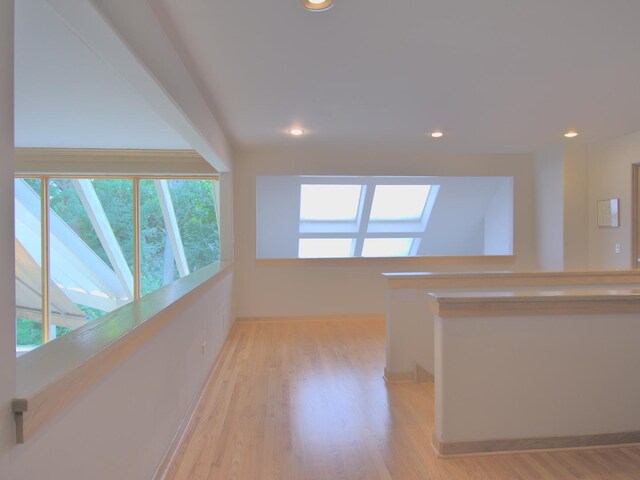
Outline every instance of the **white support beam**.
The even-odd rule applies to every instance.
[[[219,184],[219,190],[220,200],[218,204],[220,216],[218,221],[220,248],[220,261],[234,262],[234,221],[233,208],[234,202],[233,177],[233,173],[225,173],[220,175]]]
[[[170,194],[168,180],[154,180],[154,182],[168,235],[171,243],[172,252],[181,278],[190,273],[175,213]]]
[[[96,233],[124,290],[128,293],[129,298],[133,299],[133,276],[125,258],[119,243],[114,234],[109,221],[90,179],[73,179],[71,182],[81,201]]]
[[[376,188],[372,181],[363,186],[363,191],[361,194],[358,216],[358,220],[359,230],[357,238],[355,240],[355,245],[353,255],[355,257],[360,257],[362,254],[364,243],[364,239],[367,234],[375,189]]]
[[[216,222],[218,225],[218,230],[220,230],[220,180],[211,180],[214,200],[214,206],[216,217]]]
[[[204,158],[219,172],[229,172],[232,167],[231,152],[220,125],[204,99],[192,77],[163,28],[149,2],[145,0],[46,0],[68,26],[101,58],[131,84],[168,125],[172,127]]]

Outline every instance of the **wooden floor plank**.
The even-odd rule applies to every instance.
[[[515,454],[439,459],[431,447],[434,403],[433,383],[387,385],[382,378],[385,350],[385,325],[380,319],[343,321],[262,322],[235,324],[191,423],[165,477],[171,480],[205,480],[228,479],[251,480],[389,480],[475,480],[640,479],[640,447],[632,447]]]

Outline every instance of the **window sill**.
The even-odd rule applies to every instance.
[[[159,314],[173,304],[183,300],[192,292],[204,285],[211,286],[223,279],[232,269],[232,264],[227,262],[216,262],[108,314],[16,359],[17,379],[17,393],[13,405],[16,422],[16,443],[22,443],[63,410],[68,405],[119,364],[171,321],[169,316]]]
[[[266,258],[256,259],[256,266],[261,267],[323,266],[348,266],[352,267],[361,266],[400,265],[459,265],[510,264],[515,263],[515,255],[479,255],[477,256],[428,256],[406,257],[379,257],[375,258],[369,257],[331,258]]]
[[[442,318],[465,318],[530,316],[534,317],[549,316],[631,314],[636,314],[640,308],[640,290],[632,288],[628,289],[587,290],[583,289],[570,289],[558,291],[532,290],[525,291],[429,293],[429,300],[434,316]]]
[[[572,271],[510,271],[480,272],[401,272],[383,273],[389,288],[393,289],[412,288],[429,288],[433,289],[495,287],[523,287],[544,286],[548,287],[565,286],[578,286],[587,287],[597,285],[640,285],[640,272],[632,270],[592,271]]]

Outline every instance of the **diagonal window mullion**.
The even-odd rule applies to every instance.
[[[374,196],[375,184],[371,183],[363,186],[364,193],[361,200],[361,206],[359,218],[359,228],[358,235],[355,240],[354,253],[354,257],[361,257],[364,244],[364,239],[367,233]]]

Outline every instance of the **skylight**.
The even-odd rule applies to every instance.
[[[362,253],[362,257],[401,257],[408,256],[414,241],[414,238],[365,238],[364,241]]]
[[[357,216],[359,206],[362,187],[361,185],[347,185],[337,184],[329,185],[303,184],[301,187],[300,221],[355,221]]]
[[[376,185],[370,217],[370,221],[403,221],[420,220],[422,216],[430,190],[430,185]]]
[[[509,177],[469,177],[326,175],[257,175],[256,180],[256,258],[325,258],[438,256],[511,255],[513,251],[513,179]]]
[[[298,253],[298,258],[339,258],[350,257],[352,253],[352,249],[353,239],[349,238],[304,238],[299,240]]]

